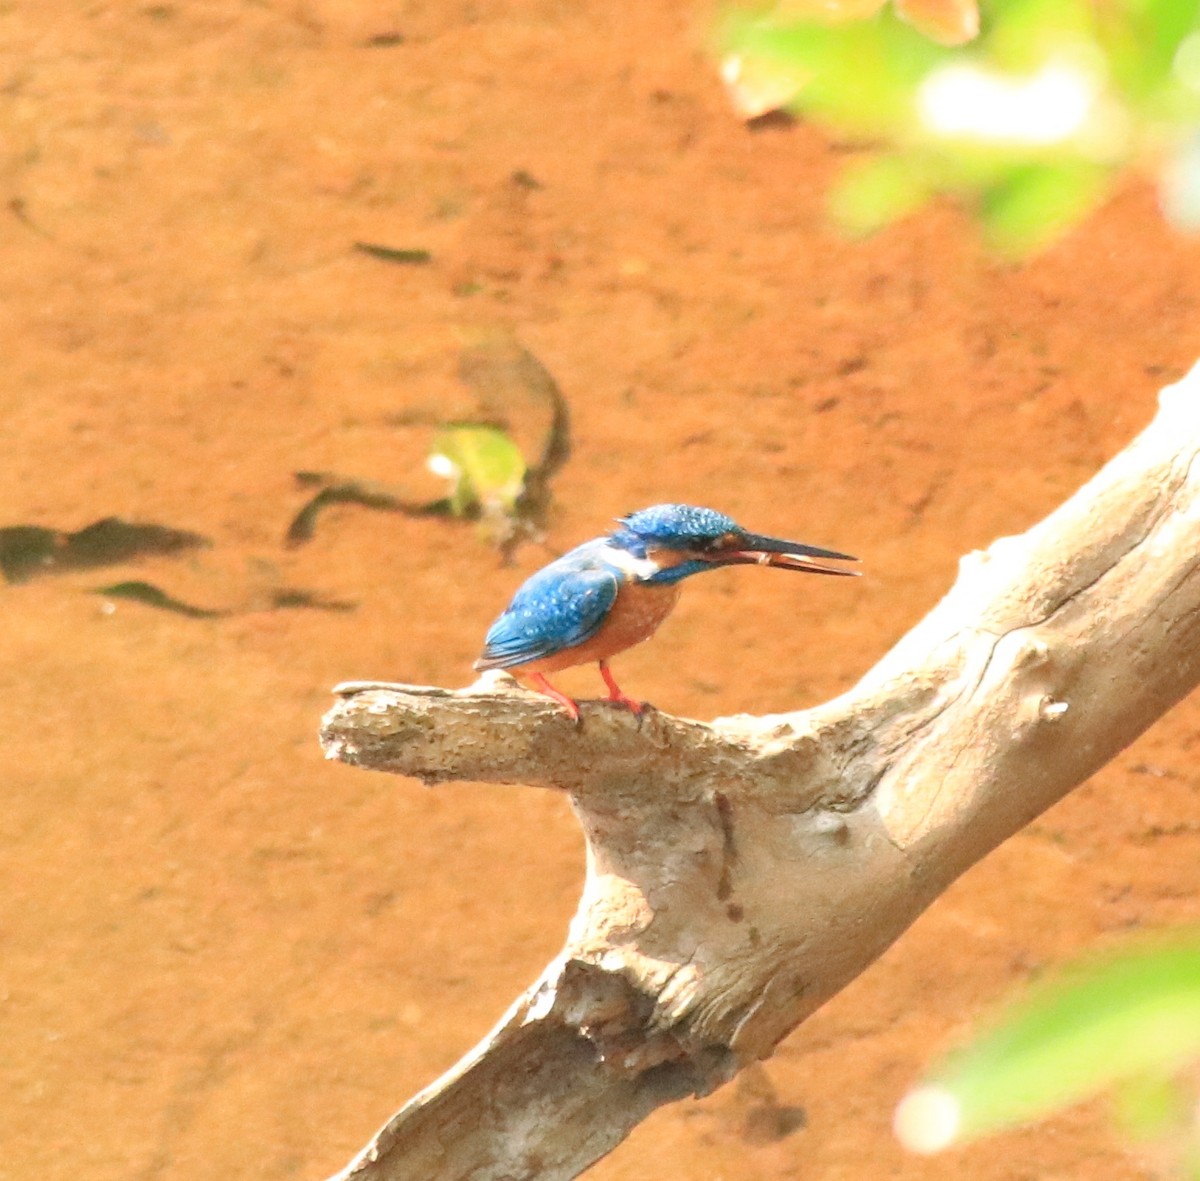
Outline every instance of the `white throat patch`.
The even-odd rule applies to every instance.
[[[639,558],[625,550],[615,546],[608,546],[606,550],[606,558],[611,564],[632,577],[643,580],[651,577],[661,569],[658,563],[651,558]]]

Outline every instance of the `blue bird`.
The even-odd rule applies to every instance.
[[[644,705],[623,694],[607,665],[611,657],[650,637],[675,606],[683,579],[704,571],[735,564],[757,564],[830,575],[852,575],[858,572],[826,565],[814,559],[858,561],[851,555],[747,532],[726,515],[708,508],[663,503],[618,519],[618,527],[606,536],[585,542],[528,578],[487,633],[484,651],[474,666],[477,670],[503,669],[560,703],[575,720],[580,718],[578,703],[549,684],[545,674],[597,660],[611,700],[639,714]]]

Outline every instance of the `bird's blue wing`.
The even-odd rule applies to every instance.
[[[551,655],[582,643],[596,633],[617,598],[619,579],[616,573],[602,567],[586,567],[563,559],[535,574],[520,587],[509,606],[488,631],[483,654],[474,666],[478,669],[509,668]]]

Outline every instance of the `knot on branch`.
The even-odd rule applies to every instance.
[[[576,1031],[594,1047],[599,1061],[608,1069],[633,1080],[653,1071],[658,1072],[659,1084],[668,1076],[663,1067],[672,1066],[673,1086],[685,1094],[705,1095],[727,1080],[737,1070],[735,1057],[724,1044],[695,1042],[683,1027],[661,1028],[656,1000],[623,973],[573,955],[552,964],[552,972],[531,990],[526,1020],[557,1021]]]

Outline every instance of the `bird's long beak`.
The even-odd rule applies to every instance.
[[[859,576],[859,571],[823,564],[827,561],[858,562],[854,556],[801,543],[752,534],[740,534],[731,539],[730,547],[703,555],[705,559],[715,565],[744,564],[759,564],[786,569],[838,576]]]

